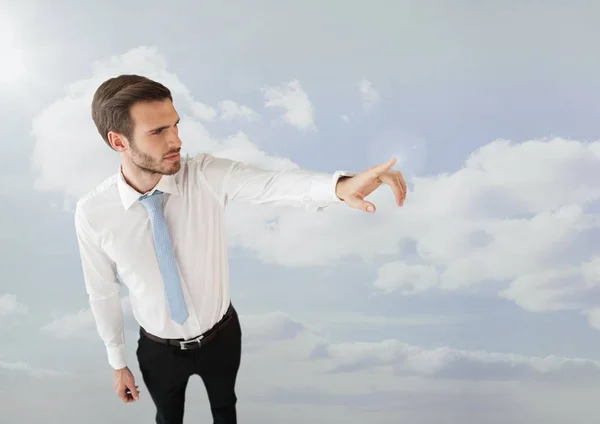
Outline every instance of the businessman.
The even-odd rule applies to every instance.
[[[155,405],[157,424],[179,424],[183,423],[186,389],[190,375],[199,375],[205,386],[215,424],[237,423],[235,385],[241,358],[242,333],[237,313],[231,302],[224,218],[226,205],[233,200],[257,204],[288,205],[319,211],[330,205],[341,204],[369,213],[375,212],[375,205],[364,198],[383,184],[390,186],[398,206],[404,205],[407,189],[402,174],[392,169],[396,160],[374,166],[360,173],[337,172],[330,174],[298,169],[280,171],[264,169],[204,153],[191,157],[182,157],[178,126],[180,120],[169,89],[160,83],[139,75],[121,75],[104,81],[94,94],[91,109],[92,118],[104,142],[121,156],[121,164],[115,173],[78,201],[75,213],[75,225],[85,285],[98,332],[105,346],[109,365],[113,369],[115,392],[125,402],[138,401],[139,393],[126,353],[120,294],[121,283],[127,286],[134,316],[140,326],[136,357],[144,383]]]

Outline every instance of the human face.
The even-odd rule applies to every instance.
[[[178,134],[179,116],[170,100],[167,99],[163,101],[140,102],[133,105],[130,112],[134,128],[132,137],[124,151],[127,159],[135,166],[142,171],[153,174],[169,175],[177,173],[181,167],[180,152],[182,143]]]

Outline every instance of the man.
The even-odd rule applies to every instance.
[[[128,286],[133,315],[141,326],[136,355],[143,380],[156,407],[156,423],[161,424],[183,423],[186,388],[189,377],[195,374],[200,376],[206,388],[215,424],[237,423],[235,384],[241,357],[241,331],[238,316],[231,303],[228,275],[227,246],[224,231],[224,208],[232,200],[262,204],[289,205],[319,210],[329,205],[343,203],[366,212],[375,212],[375,205],[363,199],[382,184],[390,186],[400,207],[406,197],[406,185],[400,172],[391,170],[395,160],[370,168],[360,174],[337,172],[332,175],[298,169],[282,171],[265,170],[238,162],[205,154],[183,158],[180,154],[182,143],[178,135],[179,115],[174,107],[169,89],[159,83],[138,75],[122,75],[106,81],[99,86],[92,100],[92,119],[106,144],[121,155],[121,165],[116,173],[78,201],[75,214],[75,224],[86,289],[98,332],[105,345],[109,363],[114,371],[115,391],[125,403],[140,398],[126,355],[120,294],[120,284]]]

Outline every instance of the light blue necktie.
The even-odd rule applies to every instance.
[[[186,306],[171,240],[166,219],[163,213],[162,202],[163,204],[163,193],[157,190],[151,195],[145,195],[140,198],[140,202],[145,206],[148,211],[150,218],[153,232],[155,249],[161,274],[163,278],[165,294],[171,314],[172,319],[181,325],[185,322],[189,315]]]

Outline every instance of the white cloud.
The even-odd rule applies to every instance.
[[[593,328],[600,330],[600,308],[595,308],[590,310],[584,311],[584,314],[588,317],[589,323],[589,325]]]
[[[427,348],[411,345],[398,340],[386,340],[366,342],[335,342],[285,313],[274,312],[265,314],[240,317],[245,345],[237,389],[241,412],[251,424],[269,418],[286,417],[286,422],[301,424],[314,410],[324,417],[336,417],[346,423],[375,422],[393,423],[400,413],[412,418],[411,422],[433,423],[442,421],[454,424],[462,423],[468,417],[486,419],[494,409],[499,423],[516,417],[539,417],[527,421],[533,423],[559,423],[564,414],[557,418],[549,413],[540,418],[538,410],[545,400],[556,399],[564,406],[566,386],[569,393],[569,405],[585,408],[587,397],[571,396],[576,393],[584,395],[600,381],[600,363],[588,359],[550,356],[540,357],[482,351],[467,351],[444,346]],[[103,362],[87,372],[81,381],[76,367],[66,362],[63,370],[46,370],[21,362],[0,361],[0,392],[26,390],[33,397],[38,389],[52,407],[53,417],[66,419],[73,406],[68,401],[82,391],[96,393],[93,404],[109,414],[126,419],[131,410],[138,420],[145,414],[150,417],[152,406],[145,387],[141,384],[142,398],[133,408],[121,408],[111,388],[111,375]],[[188,416],[209,418],[210,414],[201,381],[193,378],[187,392],[198,398],[186,408]],[[2,416],[19,416],[22,421],[35,422],[34,411],[22,410],[8,400]],[[137,366],[131,366],[137,380],[142,381]],[[531,394],[545,393],[539,399]]]
[[[259,340],[261,344],[293,338],[300,332],[306,330],[306,326],[290,317],[289,315],[281,312],[273,312],[273,313],[258,315],[244,316],[240,319],[244,324],[244,331],[247,337],[252,340]]]
[[[256,251],[261,260],[290,266],[325,265],[347,256],[358,255],[368,262],[378,255],[399,255],[415,246],[411,261],[399,259],[381,269],[375,286],[388,291],[400,289],[412,293],[437,287],[446,290],[458,290],[491,281],[514,283],[513,287],[543,271],[545,279],[554,274],[558,287],[545,291],[545,297],[528,296],[538,305],[529,304],[529,310],[551,310],[558,307],[589,308],[596,297],[590,298],[585,286],[561,278],[564,268],[579,268],[597,248],[589,239],[599,232],[598,217],[586,207],[600,197],[600,188],[593,182],[600,179],[600,143],[584,143],[572,140],[555,139],[515,143],[499,140],[482,147],[468,158],[463,168],[449,174],[414,178],[404,209],[397,209],[389,192],[385,188],[372,197],[379,206],[379,214],[367,216],[345,209],[335,208],[317,217],[300,211],[290,211],[278,217],[273,231],[252,222],[253,229],[238,231],[251,233],[257,239],[241,238],[235,241]],[[587,279],[596,278],[594,262],[586,268]],[[519,305],[526,307],[527,302],[520,298]],[[568,293],[567,297],[559,299],[555,296]],[[299,249],[310,244],[313,249]],[[319,244],[310,243],[318,237]]]
[[[212,121],[216,118],[218,114],[215,108],[206,104],[195,101],[190,103],[190,109],[193,116],[206,121]]]
[[[359,312],[345,312],[337,310],[330,311],[311,311],[310,318],[313,325],[312,329],[321,329],[325,324],[328,329],[335,327],[344,329],[350,326],[355,329],[365,329],[372,330],[374,326],[381,326],[398,328],[403,327],[428,326],[452,326],[463,323],[466,320],[472,318],[465,314],[456,315],[428,314],[401,314],[398,316],[376,315],[369,315]]]
[[[99,336],[94,332],[95,324],[93,315],[90,309],[82,309],[78,312],[73,314],[69,314],[56,319],[45,325],[41,328],[42,331],[49,332],[60,339],[74,337],[88,337],[96,339]]]
[[[111,57],[108,61],[95,63],[92,69],[92,75],[68,86],[64,97],[50,104],[34,118],[32,131],[36,142],[32,158],[32,167],[38,176],[34,186],[40,190],[54,190],[64,192],[68,200],[72,202],[117,170],[119,157],[100,138],[89,115],[89,109],[94,92],[100,83],[106,79],[122,73],[139,73],[166,84],[172,91],[182,118],[180,133],[184,141],[183,151],[193,154],[201,152],[218,153],[223,156],[250,159],[265,166],[282,167],[296,167],[292,162],[284,158],[269,157],[248,140],[244,133],[239,133],[220,141],[215,139],[201,122],[195,119],[212,120],[218,116],[212,107],[197,102],[177,76],[168,71],[165,60],[157,52],[155,48],[140,47],[131,50],[120,56]],[[69,122],[69,132],[60,129]],[[65,162],[66,157],[77,159]]]
[[[19,361],[16,362],[0,360],[0,376],[9,372],[22,373],[27,375],[36,377],[41,376],[56,376],[65,375],[66,373],[50,369],[36,368],[25,362]],[[2,388],[0,383],[0,392]]]
[[[436,289],[460,290],[491,281],[506,283],[508,288],[500,294],[533,311],[571,309],[584,313],[598,306],[588,294],[596,284],[596,261],[583,267],[583,285],[562,275],[567,268],[580,269],[598,251],[589,234],[600,234],[600,218],[587,207],[600,198],[600,142],[589,143],[556,138],[547,140],[530,140],[518,143],[502,140],[491,141],[471,154],[460,169],[439,175],[426,175],[412,178],[405,207],[398,209],[388,188],[384,187],[370,197],[378,206],[378,213],[371,215],[340,206],[319,215],[296,209],[230,204],[228,228],[230,244],[252,250],[262,262],[291,266],[331,265],[343,257],[354,256],[369,262],[381,255],[392,255],[374,278],[374,289],[410,293]],[[88,114],[91,96],[97,85],[107,77],[123,72],[138,72],[166,83],[172,89],[184,119],[180,127],[185,149],[191,153],[203,151],[275,169],[297,167],[290,159],[270,155],[259,149],[242,131],[220,140],[216,138],[200,122],[191,116],[196,100],[180,80],[166,69],[165,61],[154,49],[140,48],[95,65],[92,76],[69,86],[65,97],[51,104],[34,119],[33,131],[36,141],[33,164],[38,175],[37,188],[64,191],[68,197],[77,197],[116,170],[118,159],[96,134]],[[312,125],[312,106],[297,82],[265,90],[270,107],[284,107],[289,123],[306,127]],[[566,297],[568,287],[578,288]]]
[[[591,287],[600,285],[600,255],[596,255],[588,261],[582,264],[581,271],[583,278],[587,285]]]
[[[309,422],[342,422],[348,424],[372,423],[395,424],[400,416],[406,422],[424,424],[461,424],[468,422],[495,424],[526,422],[530,424],[561,424],[565,423],[586,424],[597,414],[597,382],[570,384],[541,384],[534,382],[466,382],[458,380],[433,382],[419,377],[399,377],[384,369],[370,372],[358,371],[352,373],[320,374],[294,362],[287,362],[287,368],[276,362],[277,372],[273,371],[267,358],[250,362],[243,360],[238,382],[238,414],[249,424],[284,421],[290,424],[303,424]],[[109,419],[116,422],[149,422],[153,421],[154,407],[145,387],[141,384],[141,399],[134,404],[122,405],[112,390],[112,375],[103,368],[102,373],[89,373],[66,376],[30,375],[21,372],[8,378],[3,373],[0,379],[0,391],[4,394],[2,415],[6,422],[51,422],[100,424]],[[201,380],[195,376],[190,379],[187,391],[186,421],[211,422],[210,409]],[[36,400],[36,408],[32,408],[22,401],[24,393]],[[137,380],[142,381],[139,372],[134,369]],[[335,385],[343,389],[335,391],[331,390]],[[250,381],[255,375],[259,376],[251,385]],[[83,392],[94,396],[82,396]]]
[[[379,268],[377,278],[374,284],[376,287],[389,292],[399,289],[405,294],[412,294],[438,285],[439,278],[437,270],[434,266],[429,265],[409,264],[399,261],[384,264]]]
[[[24,315],[28,313],[28,309],[26,305],[23,304],[18,301],[16,295],[10,294],[5,294],[0,297],[0,318],[12,316]]]
[[[69,314],[59,317],[41,327],[41,331],[46,332],[59,339],[74,338],[87,338],[93,340],[99,340],[93,315],[90,307],[79,309],[78,313]],[[121,302],[124,317],[130,317],[132,313],[131,306],[128,297],[122,297]]]
[[[191,100],[189,106],[190,110],[193,116],[205,121],[211,122],[218,118],[223,121],[232,121],[237,120],[249,122],[257,119],[261,116],[257,112],[247,106],[243,105],[231,100],[223,100],[218,103],[218,109],[212,106],[196,101]]]
[[[444,380],[487,381],[527,380],[574,381],[592,378],[600,381],[600,362],[590,359],[552,356],[534,357],[517,354],[462,350],[445,346],[424,348],[405,343],[397,339],[363,342],[359,341],[347,342],[332,341],[327,335],[283,312],[273,312],[255,315],[240,315],[245,348],[245,359],[251,363],[258,361],[264,366],[288,366],[292,360],[300,367],[307,367],[311,373],[305,376],[307,382],[314,378],[336,380],[335,374],[369,371],[376,372],[383,367],[396,376],[415,377]],[[64,316],[42,330],[51,330],[58,337],[68,337],[87,338],[93,327],[90,310],[85,308],[77,314]],[[124,297],[122,305],[127,315],[132,314]],[[386,389],[384,385],[377,389]]]
[[[362,98],[363,108],[365,111],[369,111],[375,106],[380,103],[381,99],[380,95],[374,88],[371,81],[365,78],[363,78],[358,85],[359,90]]]
[[[467,351],[444,347],[428,349],[410,345],[397,340],[387,340],[380,342],[362,342],[331,344],[320,350],[322,357],[333,361],[332,372],[346,372],[384,366],[391,367],[396,375],[417,375],[443,379],[480,380],[514,380],[518,381],[547,379],[561,381],[567,378],[576,380],[589,378],[600,379],[600,362],[579,358],[569,358],[552,356],[544,357],[531,357],[515,354],[498,353],[483,351]]]
[[[579,236],[597,227],[597,222],[582,207],[600,196],[600,189],[593,184],[594,178],[579,174],[579,169],[591,160],[600,161],[594,151],[600,143],[586,145],[579,142],[556,139],[548,142],[532,141],[516,144],[499,141],[484,146],[469,158],[462,169],[450,174],[414,178],[404,208],[397,208],[386,186],[371,196],[380,209],[376,215],[365,215],[344,207],[331,209],[324,214],[310,214],[297,210],[280,211],[275,232],[250,219],[239,231],[257,237],[241,244],[256,251],[263,260],[291,266],[329,264],[342,257],[356,254],[367,260],[378,254],[398,254],[403,245],[415,243],[417,256],[426,264],[441,267],[440,284],[447,288],[469,286],[489,279],[510,280],[526,273],[556,265],[560,250],[568,248]],[[555,159],[545,161],[536,174],[537,184],[530,183],[527,161],[521,159],[522,167],[518,168],[520,154],[533,158],[552,155]],[[502,167],[492,164],[505,156],[514,159]],[[317,237],[321,240],[317,246],[310,242]],[[313,249],[295,249],[310,244]],[[595,172],[600,179],[600,165]]]
[[[231,121],[237,119],[248,121],[252,121],[258,119],[259,115],[257,112],[247,106],[239,104],[233,101],[229,100],[225,100],[220,102],[219,101],[220,119],[226,121]]]
[[[554,269],[523,275],[514,279],[506,289],[500,291],[500,296],[512,300],[524,309],[534,312],[572,310],[584,310],[594,291],[584,284],[580,269],[575,268],[567,269]]]
[[[281,328],[291,324],[303,329],[291,338],[291,332],[246,353],[240,379],[240,393],[246,393],[260,401],[288,405],[322,406],[330,412],[334,404],[360,412],[359,406],[371,407],[379,411],[411,413],[415,422],[438,422],[449,414],[458,413],[451,406],[460,400],[462,410],[467,404],[484,402],[489,408],[481,408],[482,419],[488,414],[492,405],[509,414],[519,411],[519,416],[536,409],[536,402],[525,397],[517,404],[515,399],[502,407],[494,402],[525,386],[531,390],[551,392],[567,385],[573,390],[586,391],[589,386],[600,380],[600,363],[588,359],[550,356],[544,357],[533,357],[517,354],[462,350],[444,346],[425,348],[408,344],[398,340],[384,340],[377,342],[335,342],[322,335],[312,332],[308,326],[284,314],[277,313],[255,318],[256,332],[273,327]],[[453,400],[446,403],[440,402],[435,415],[426,420],[431,403],[438,397]],[[443,422],[465,422],[456,417]],[[477,408],[471,408],[470,413],[476,413]],[[412,401],[398,401],[407,397]],[[346,422],[352,422],[350,413]],[[269,377],[263,378],[267,370]]]
[[[520,276],[511,281],[508,287],[500,291],[499,295],[504,298],[510,299],[526,310],[534,312],[575,310],[587,315],[591,326],[600,329],[600,310],[597,299],[600,294],[600,278],[599,267],[600,261],[598,255],[578,266],[557,267],[538,272],[534,272]]]
[[[469,405],[486,404],[480,411],[482,418],[486,418],[491,409],[498,408],[508,414],[515,413],[520,416],[535,411],[538,405],[536,400],[521,396],[521,401],[511,400],[508,405],[501,405],[506,396],[524,387],[523,392],[543,390],[559,399],[558,391],[567,386],[573,391],[584,392],[600,380],[600,363],[589,359],[551,356],[543,357],[532,357],[519,354],[461,350],[445,346],[423,348],[392,339],[373,342],[337,342],[314,332],[306,325],[284,314],[278,313],[255,318],[256,332],[273,327],[299,326],[303,331],[291,332],[258,346],[246,335],[246,343],[255,346],[251,351],[246,350],[239,382],[239,392],[263,403],[287,405],[303,405],[308,408],[320,406],[331,413],[335,404],[359,413],[362,406],[378,410],[391,419],[393,412],[411,413],[415,422],[464,422],[457,416],[448,421],[448,414],[454,415]],[[438,407],[435,414],[427,415],[434,398]],[[478,408],[471,407],[468,412],[477,414]],[[456,402],[461,402],[461,407],[454,409]],[[352,422],[351,413],[345,422]],[[449,399],[447,403],[438,400]]]
[[[277,86],[264,88],[263,91],[266,101],[264,105],[268,108],[280,108],[286,110],[282,117],[283,121],[294,127],[304,130],[316,130],[316,126],[314,122],[314,113],[313,106],[298,80],[293,80],[287,83]]]

